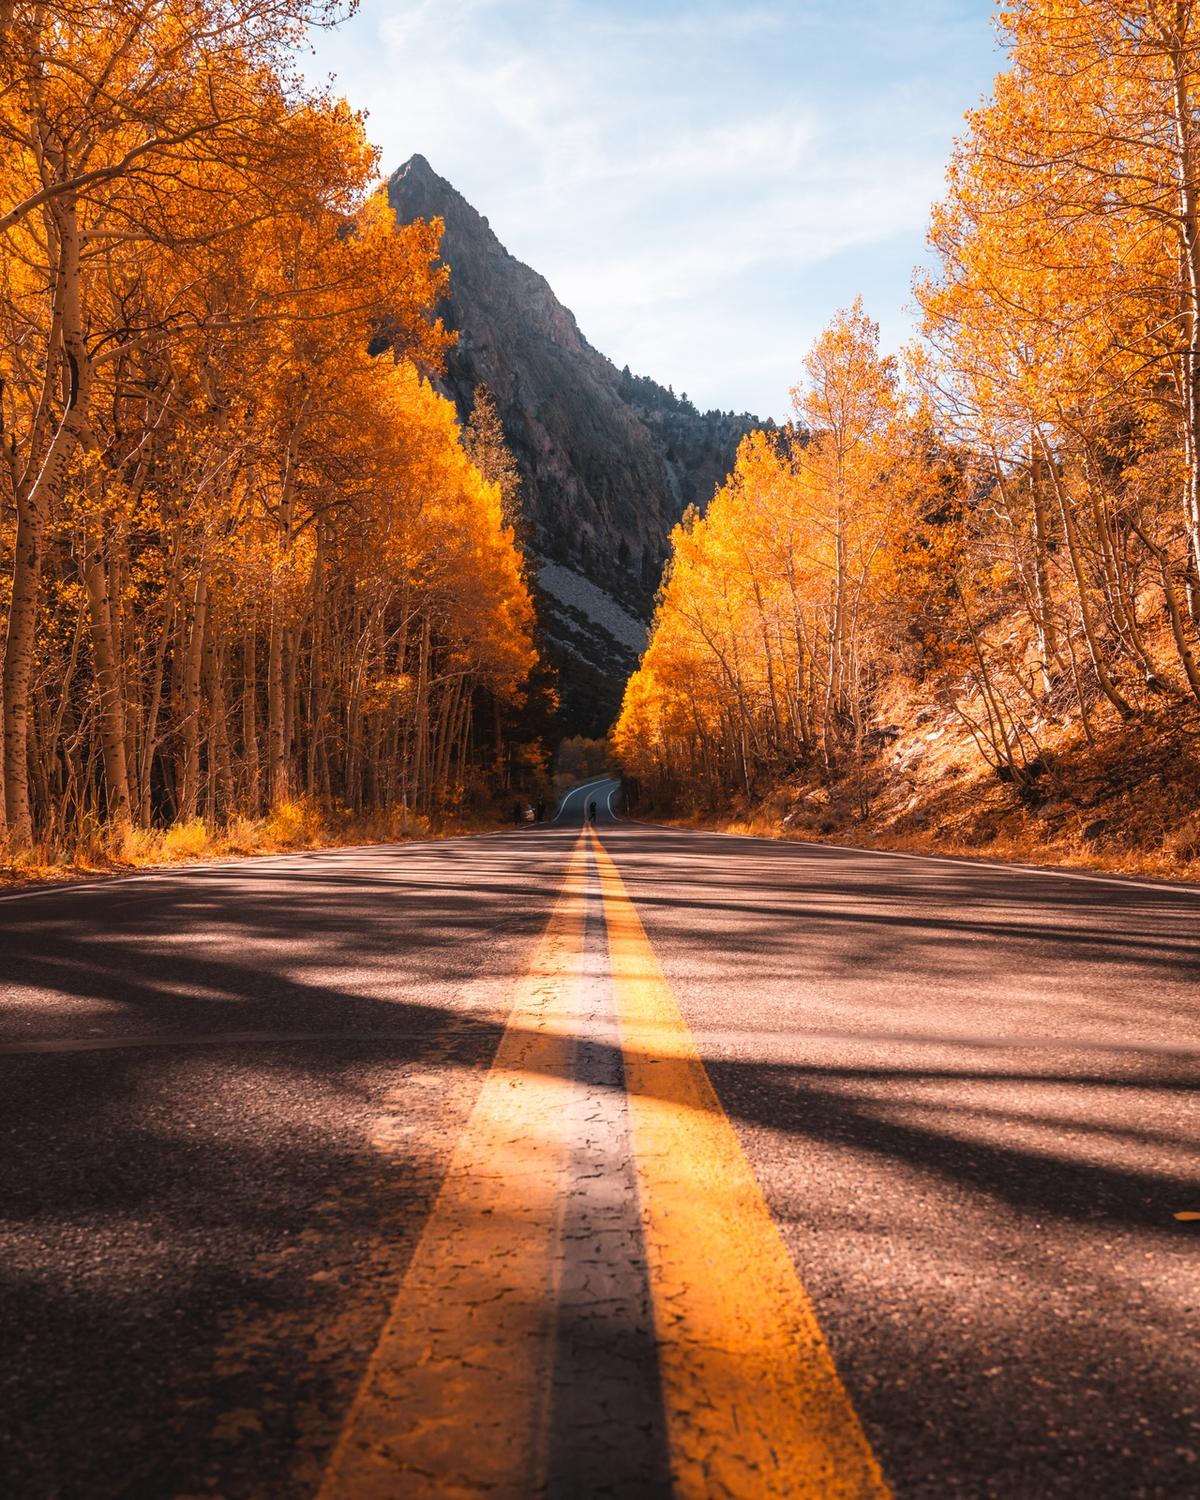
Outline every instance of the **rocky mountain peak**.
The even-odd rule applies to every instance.
[[[437,214],[449,224],[453,220],[460,228],[472,224],[487,230],[487,222],[457,190],[444,178],[437,174],[424,156],[416,153],[394,172],[388,182],[389,199],[395,204],[397,197],[402,198],[406,206],[405,220],[417,217],[410,209],[418,203],[429,203],[428,217]]]
[[[458,340],[448,355],[444,386],[465,421],[480,383],[490,390],[522,478],[525,531],[544,590],[540,603],[548,642],[563,671],[564,724],[568,732],[602,733],[615,714],[624,680],[637,659],[631,640],[649,619],[671,529],[689,503],[704,506],[729,470],[742,434],[761,423],[748,414],[701,412],[657,382],[619,369],[589,343],[544,277],[509,253],[481,214],[420,155],[414,155],[388,179],[389,200],[400,223],[438,216],[445,222],[441,251],[451,270],[451,288],[441,315]],[[614,632],[612,611],[598,603],[597,590],[632,624]]]

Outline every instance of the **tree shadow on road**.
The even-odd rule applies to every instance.
[[[405,876],[374,855],[351,851],[331,869],[283,868],[246,890],[235,869],[4,910],[0,936],[10,1008],[6,1036],[255,1031],[327,1032],[325,1040],[0,1057],[0,1187],[5,1239],[0,1301],[9,1352],[3,1370],[10,1492],[76,1495],[181,1493],[220,1458],[223,1493],[304,1493],[369,1351],[441,1178],[450,1143],[505,1027],[488,998],[544,924],[574,833],[442,848]],[[1194,1120],[1198,1077],[1184,1030],[1169,1028],[1158,1051],[1121,1034],[1121,1021],[1179,1013],[1200,970],[1195,898],[1017,877],[947,866],[884,875],[875,861],[817,855],[796,870],[796,845],[754,850],[752,869],[729,861],[724,840],[681,869],[676,843],[642,834],[622,868],[652,934],[669,925],[689,959],[772,960],[811,980],[847,983],[865,968],[903,984],[966,984],[1007,954],[1013,975],[1074,978],[1098,963],[1109,980],[1104,995],[1072,1002],[1108,1030],[1086,1055],[1048,1038],[1007,1041],[980,1063],[980,1041],[930,1027],[805,1025],[769,1056],[706,1055],[720,1101],[746,1139],[760,1132],[796,1166],[788,1199],[771,1205],[804,1239],[806,1186],[830,1155],[1000,1212],[1031,1228],[1023,1276],[1043,1279],[1050,1304],[1057,1267],[1033,1236],[1062,1225],[1110,1236],[1128,1260],[1169,1249],[1198,1269],[1195,1242],[1179,1240],[1169,1212],[1193,1202],[1196,1180],[1180,1167],[1140,1168],[1137,1153],[1195,1145],[1160,1122]],[[987,1440],[1031,1463],[1049,1444],[1036,1390],[982,1380],[983,1348],[1006,1323],[1002,1307],[970,1311],[963,1338],[976,1364],[920,1370],[919,1329],[889,1327],[890,1358],[919,1372],[905,1387],[844,1345],[852,1387],[881,1435],[912,1433],[912,1493],[954,1493],[920,1486],[919,1453],[939,1410],[963,1452]],[[1136,1392],[1114,1387],[1079,1411],[1080,1434],[1110,1452],[1110,1493],[1149,1493],[1146,1429],[1114,1439],[1105,1424],[1149,1421],[1159,1453],[1153,1472],[1185,1494],[1193,1471],[1160,1456],[1195,1442],[1174,1366],[1150,1364]],[[1008,1490],[980,1485],[978,1494],[1089,1493],[1086,1461],[1057,1488],[1029,1487],[1014,1456],[996,1462]],[[1086,1325],[1057,1329],[1062,1368],[1081,1379],[1103,1353]],[[1097,1326],[1105,1299],[1128,1296],[1129,1276],[1097,1266]],[[382,1114],[396,1121],[390,1144],[370,1143],[369,1128]],[[1053,1091],[1058,1102],[1039,1113],[1027,1090]],[[1140,1002],[1136,984],[1149,975],[1160,988]],[[869,1043],[886,1060],[851,1061]],[[1136,1109],[1153,1104],[1156,1124],[1138,1123]],[[316,1444],[295,1468],[295,1444]],[[440,1105],[422,1115],[422,1089]]]

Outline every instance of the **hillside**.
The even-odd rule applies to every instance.
[[[507,252],[485,218],[419,155],[414,155],[388,181],[389,198],[399,224],[439,216],[445,224],[441,255],[451,268],[451,289],[440,311],[458,340],[448,356],[444,387],[465,421],[478,384],[491,391],[522,478],[525,535],[538,577],[538,606],[547,652],[559,667],[563,732],[602,733],[615,717],[625,679],[635,666],[664,562],[669,532],[689,503],[704,505],[732,466],[742,434],[763,424],[751,415],[700,411],[651,379],[622,371],[590,344],[544,278]]]

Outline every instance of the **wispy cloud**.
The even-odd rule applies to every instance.
[[[620,362],[685,387],[702,403],[780,412],[803,350],[833,310],[861,289],[886,325],[897,322],[898,287],[921,252],[924,221],[961,114],[986,88],[997,61],[978,0],[781,0],[760,4],[609,0],[367,0],[356,19],[317,45],[316,72],[333,71],[350,99],[366,109],[388,170],[419,150],[483,212],[512,251],[544,272],[592,341]]]

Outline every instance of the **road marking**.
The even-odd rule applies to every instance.
[[[671,1491],[652,1302],[643,1246],[642,1226],[624,1072],[598,876],[592,861],[589,869],[587,928],[580,979],[573,992],[577,1034],[572,1087],[563,1102],[563,1124],[571,1144],[556,1256],[556,1334],[550,1372],[549,1437],[543,1500],[577,1500],[577,1496],[666,1497]]]
[[[1174,1213],[1174,1217],[1177,1221],[1188,1222],[1200,1222],[1200,1211],[1182,1211]]]
[[[1151,882],[1125,876],[1069,869],[1057,866],[1037,866],[928,852],[896,850],[870,846],[846,845],[822,841],[783,838],[727,832],[708,828],[659,824],[626,816],[617,821],[649,829],[671,833],[762,843],[780,850],[790,846],[809,851],[832,851],[843,854],[877,856],[938,864],[949,864],[971,869],[994,870],[1004,873],[1037,876],[1150,891],[1156,893],[1200,898],[1200,885],[1192,882],[1174,881]]]
[[[720,1102],[616,867],[593,831],[591,836],[600,871],[625,1066],[675,1488],[679,1500],[707,1500],[711,1497],[810,1497],[815,1500],[878,1500],[890,1493],[756,1179]]]
[[[639,1200],[673,1493],[684,1500],[761,1495],[827,1500],[881,1500],[889,1493],[774,1223],[615,869],[593,831],[577,840],[559,900],[516,994],[509,1021],[326,1469],[318,1500],[491,1496],[508,1500],[558,1493],[585,1468],[571,1434],[612,1420],[630,1372],[617,1360],[618,1385],[605,1396],[597,1363],[584,1356],[637,1323],[636,1248],[625,1220]],[[608,952],[586,943],[589,848],[599,869]],[[604,970],[611,974],[618,1030],[609,1038],[603,1020]],[[594,1423],[582,1419],[589,1397],[600,1403]]]
[[[590,790],[597,788],[606,784],[611,778],[603,777],[580,785],[565,793],[558,807],[554,817],[549,821],[551,825],[559,822],[574,797],[584,795]]]
[[[569,1157],[562,1105],[570,1095],[574,1045],[569,988],[580,968],[586,906],[587,840],[579,835],[558,902],[517,991],[509,1021],[328,1466],[318,1500],[383,1500],[478,1496],[522,1497],[537,1492],[547,1456],[548,1372],[556,1328],[556,1252]]]
[[[75,882],[68,879],[0,895],[0,904],[4,904],[63,893],[80,894],[102,890],[115,886],[126,886],[136,883],[158,880],[164,877],[158,872],[140,874],[119,874],[99,881]]]

